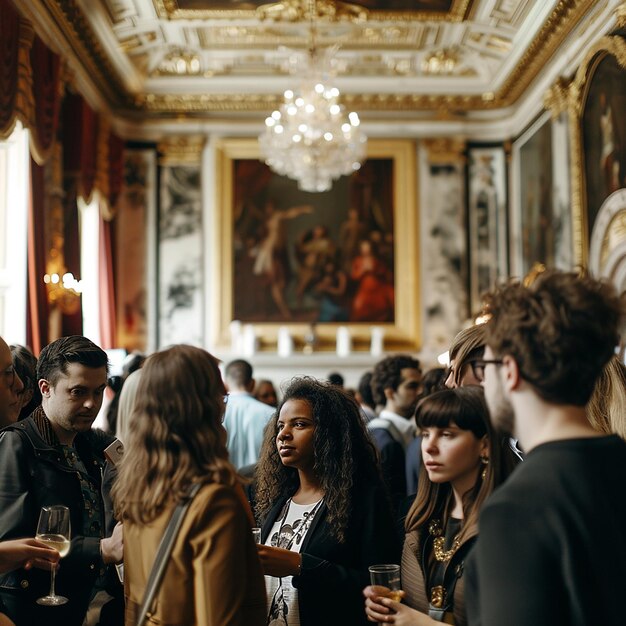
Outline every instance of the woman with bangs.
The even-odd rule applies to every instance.
[[[468,386],[439,391],[421,400],[416,409],[416,420],[422,439],[422,462],[416,497],[405,520],[405,539],[401,563],[403,603],[398,603],[387,597],[389,590],[379,586],[369,586],[363,591],[366,598],[366,613],[370,621],[394,624],[401,626],[426,626],[441,622],[463,626],[467,624],[463,595],[463,579],[464,563],[477,537],[477,526],[480,509],[489,495],[508,475],[517,462],[512,451],[493,431],[481,386]]]
[[[268,424],[256,474],[256,511],[262,526],[261,544],[258,549],[266,579],[268,606],[267,624],[274,626],[349,626],[367,625],[361,593],[369,578],[368,567],[373,564],[397,561],[400,554],[388,497],[381,480],[375,449],[368,435],[357,402],[339,387],[310,378],[293,379],[285,392],[276,414]]]
[[[189,346],[179,345],[151,355],[143,366],[117,481],[113,489],[117,517],[123,521],[126,613],[126,625],[136,624],[148,580],[159,545],[175,506],[184,499],[194,484],[203,484],[189,506],[179,531],[148,623],[172,626],[259,626],[265,623],[265,594],[260,564],[253,540],[247,506],[234,468],[228,461],[225,430],[222,425],[226,391],[215,358],[204,350]]]

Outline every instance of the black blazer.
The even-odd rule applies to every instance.
[[[330,533],[325,502],[321,507],[302,543],[302,570],[300,576],[293,576],[293,584],[299,591],[300,622],[302,626],[346,626],[367,625],[362,591],[369,583],[368,565],[385,563],[399,563],[400,553],[388,496],[384,487],[380,484],[362,485],[353,489],[353,509],[349,520],[344,543],[340,543]],[[262,542],[265,542],[288,497],[286,496],[275,503],[262,526]]]

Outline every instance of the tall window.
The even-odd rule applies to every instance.
[[[91,204],[86,204],[79,198],[80,221],[81,264],[82,294],[83,334],[97,344],[101,346],[101,336],[100,317],[101,313],[99,284],[100,280],[99,244],[100,234],[99,199],[98,192],[93,192]]]
[[[13,134],[5,141],[0,141],[0,335],[8,342],[26,344],[27,315],[27,221],[29,197],[29,160],[28,131],[18,122]]]

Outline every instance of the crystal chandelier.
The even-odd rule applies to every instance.
[[[338,103],[339,90],[328,82],[332,75],[332,63],[336,47],[328,48],[320,55],[314,46],[314,30],[312,29],[312,44],[306,56],[298,58],[295,54],[290,61],[293,70],[303,77],[299,88],[284,91],[284,103],[265,120],[265,131],[259,137],[260,149],[266,164],[278,174],[297,180],[299,189],[311,192],[322,192],[331,189],[333,180],[358,170],[366,154],[366,135],[361,131],[359,118],[356,112],[345,113],[345,107]]]

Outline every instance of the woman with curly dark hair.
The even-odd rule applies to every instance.
[[[276,415],[268,424],[257,470],[256,513],[262,524],[262,541],[258,548],[266,579],[269,611],[268,625],[337,626],[366,624],[360,591],[368,581],[368,566],[377,563],[397,562],[399,554],[389,502],[380,478],[375,449],[367,434],[356,401],[341,388],[309,378],[294,379],[286,390]],[[333,595],[337,601],[328,602]]]

